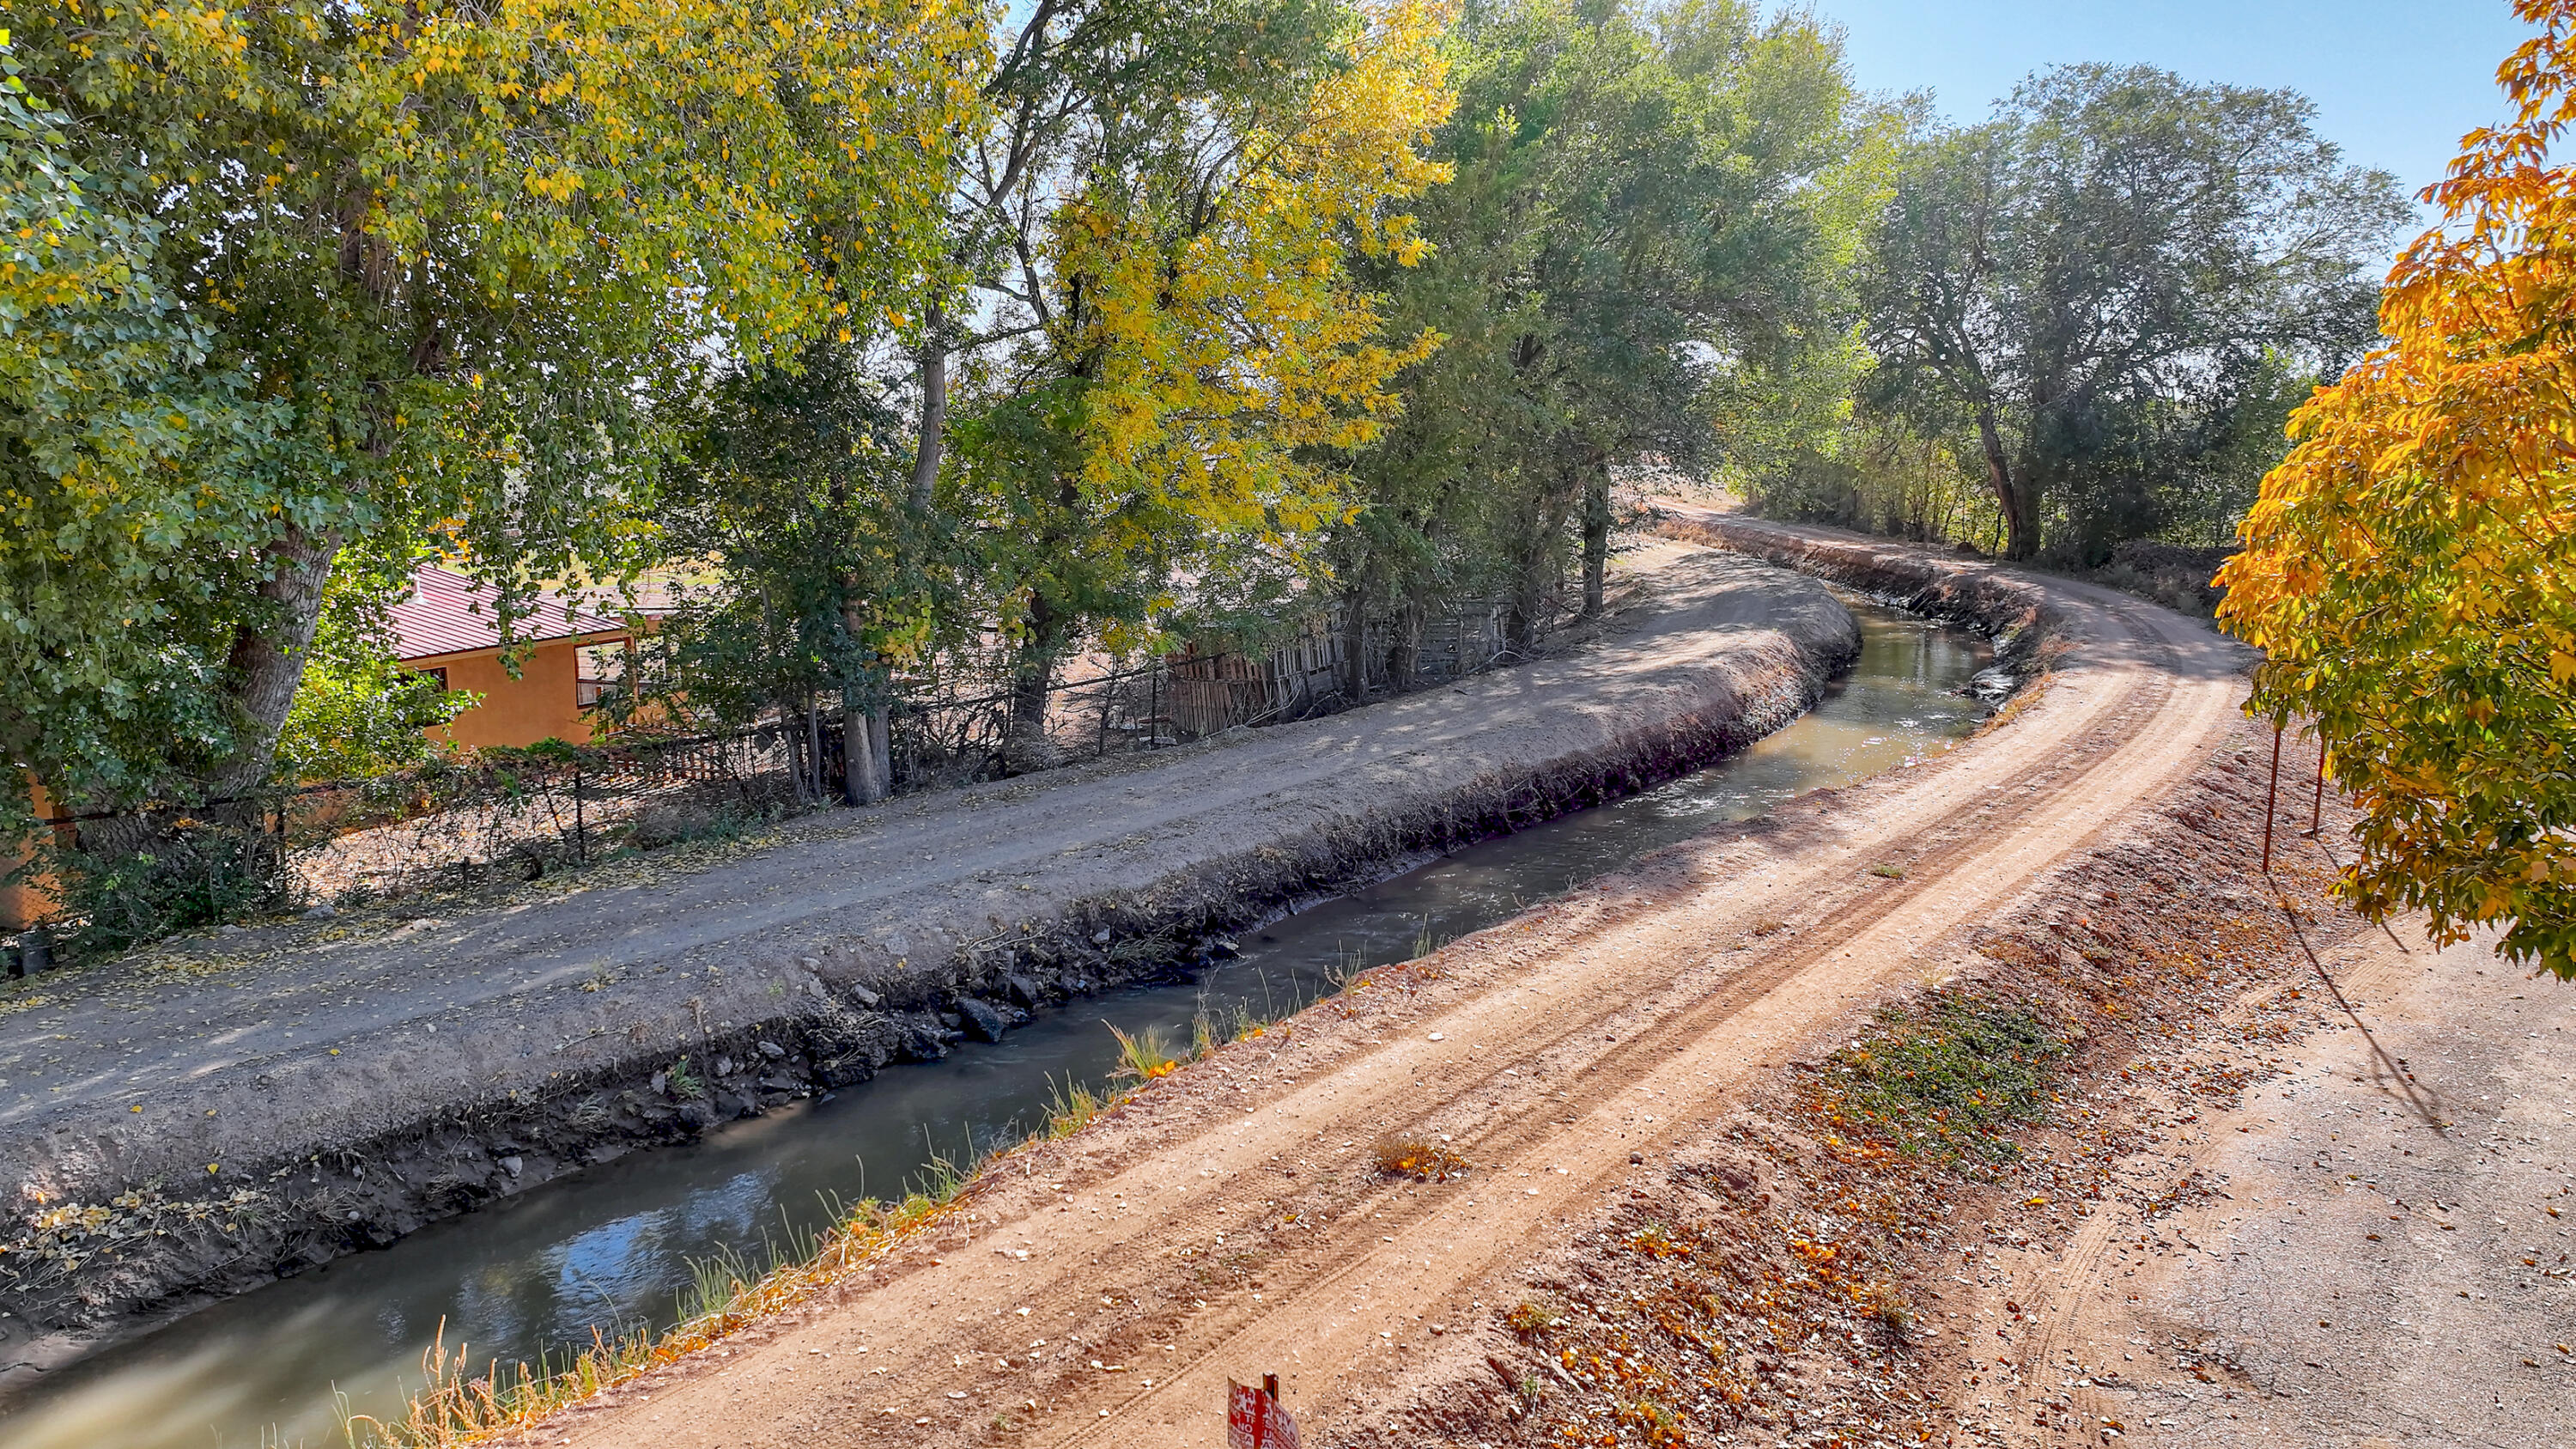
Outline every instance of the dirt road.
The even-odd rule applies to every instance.
[[[1371,1427],[1430,1340],[1514,1297],[1513,1267],[1621,1194],[1630,1171],[1704,1132],[1762,1068],[1811,1048],[1816,1030],[1891,987],[1943,978],[1964,959],[1964,933],[2121,817],[2194,769],[2234,722],[2245,656],[2201,625],[2105,590],[2047,585],[2070,654],[2008,724],[1932,762],[1667,852],[1625,875],[1399,969],[1155,1085],[1083,1133],[1006,1158],[935,1237],[839,1289],[839,1303],[571,1411],[537,1437],[547,1443],[680,1446],[968,1443],[1219,1445],[1226,1382],[1279,1373],[1289,1406],[1313,1426]],[[1370,1146],[1389,1133],[1445,1144],[1473,1169],[1445,1182],[1417,1183],[1375,1171]]]

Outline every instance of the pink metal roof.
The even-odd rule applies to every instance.
[[[406,661],[497,647],[501,642],[498,624],[497,590],[435,565],[422,564],[414,571],[412,591],[389,610],[397,641],[399,658]],[[618,620],[592,613],[555,594],[539,594],[534,614],[520,620],[515,628],[519,642],[535,642],[600,633],[621,633],[627,627]]]

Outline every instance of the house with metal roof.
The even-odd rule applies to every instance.
[[[415,570],[410,593],[389,609],[400,662],[407,668],[435,677],[445,689],[471,691],[482,700],[432,736],[471,748],[526,745],[550,738],[583,744],[592,738],[595,706],[621,679],[634,631],[622,621],[585,607],[579,600],[549,593],[538,595],[534,615],[518,620],[512,632],[516,674],[505,660],[496,590],[452,571],[425,563]]]

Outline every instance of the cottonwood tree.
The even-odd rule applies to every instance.
[[[964,530],[981,587],[1015,646],[1012,768],[1042,762],[1047,691],[1057,659],[1085,629],[1116,650],[1145,645],[1194,601],[1236,595],[1304,567],[1315,535],[1341,508],[1342,479],[1322,453],[1365,443],[1394,409],[1388,379],[1435,339],[1385,336],[1377,301],[1353,282],[1351,253],[1415,258],[1424,247],[1402,205],[1443,174],[1419,152],[1450,106],[1435,11],[1422,3],[1041,3],[1002,53],[988,92],[993,114],[952,214],[963,299],[934,318],[921,372],[922,425],[912,497]]]
[[[39,364],[37,388],[75,389],[70,430],[10,397],[0,572],[42,643],[9,645],[0,711],[17,762],[64,791],[108,804],[154,794],[236,796],[264,783],[338,552],[407,535],[465,551],[501,587],[507,628],[547,575],[630,564],[668,420],[658,402],[694,389],[710,350],[750,357],[821,330],[847,309],[885,307],[925,266],[955,118],[970,110],[982,15],[966,4],[879,0],[545,0],[502,7],[430,2],[379,11],[317,0],[235,7],[68,0],[39,10],[11,40],[46,153],[31,164],[55,177],[94,177],[47,265],[72,281],[14,298],[55,358],[110,357],[102,366]],[[185,601],[186,624],[155,642],[176,656],[146,668],[90,637],[100,621],[168,617]],[[85,722],[184,718],[159,745]],[[146,427],[133,400],[164,392],[192,399]],[[161,330],[117,354],[98,339],[140,319]],[[85,693],[77,706],[29,705],[54,680]],[[69,578],[100,587],[75,607],[55,602]],[[102,740],[125,753],[113,770],[85,755]],[[80,249],[115,248],[119,259],[89,266]],[[855,219],[818,243],[817,222]]]
[[[2359,861],[2343,870],[2342,889],[2370,917],[2424,910],[2438,942],[2497,928],[2505,957],[2576,980],[2576,343],[2568,300],[2576,290],[2576,172],[2552,159],[2576,118],[2576,0],[2520,0],[2516,13],[2544,30],[2503,64],[2498,77],[2517,109],[2510,124],[2471,133],[2447,179],[2426,191],[2445,219],[2405,249],[2389,277],[2378,346],[2294,415],[2290,456],[2268,476],[2244,529],[2245,548],[2221,570],[2223,625],[2266,651],[2249,708],[2278,720],[2309,720],[2323,739],[2334,780],[2360,804]]]
[[[2377,292],[2371,266],[2407,212],[2387,174],[2349,165],[2312,131],[2313,106],[2294,92],[2191,84],[2158,69],[2092,64],[2061,67],[2031,77],[1985,125],[1930,132],[1904,157],[1863,273],[1871,342],[1888,387],[1940,389],[1964,411],[2014,559],[2038,552],[2051,506],[2119,471],[2102,463],[2140,450],[2178,452],[2153,436],[2180,418],[2223,438],[2228,414],[2281,358],[2309,371],[2334,368],[2360,349]],[[2153,530],[2143,501],[2088,505],[2126,509],[2130,533]]]
[[[240,373],[209,361],[213,335],[158,266],[164,231],[152,204],[153,178],[137,158],[89,153],[73,143],[74,120],[19,80],[24,41],[0,31],[0,394],[0,762],[13,766],[0,781],[0,840],[26,828],[33,807],[23,772],[32,767],[63,794],[148,794],[176,739],[209,751],[229,737],[214,697],[213,667],[230,643],[219,622],[221,604],[250,582],[236,556],[266,539],[273,527],[263,498],[199,487],[199,471],[241,461],[235,451],[274,424],[273,405],[253,396]]]
[[[1861,117],[1832,36],[1805,16],[1758,17],[1747,7],[1710,3],[1644,6],[1531,3],[1477,7],[1455,37],[1462,102],[1437,151],[1459,178],[1427,200],[1427,231],[1441,250],[1398,294],[1450,343],[1407,376],[1408,421],[1357,468],[1371,491],[1343,546],[1355,613],[1379,590],[1406,597],[1445,549],[1492,562],[1478,571],[1506,600],[1508,644],[1526,650],[1569,548],[1579,554],[1585,612],[1602,607],[1613,466],[1649,457],[1686,466],[1710,459],[1718,445],[1711,389],[1830,332],[1830,273],[1855,230],[1833,205],[1854,178],[1836,168],[1852,154]]]

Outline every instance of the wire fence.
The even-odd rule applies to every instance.
[[[440,883],[470,884],[504,870],[536,877],[557,866],[738,828],[843,798],[847,776],[842,712],[819,698],[800,711],[780,711],[746,727],[685,733],[628,724],[581,745],[559,741],[443,756],[419,767],[366,779],[310,784],[254,801],[199,802],[193,812],[263,836],[284,896],[310,903],[407,894]],[[1038,711],[999,643],[897,678],[886,738],[892,790],[904,794],[1118,754],[1169,748],[1229,731],[1308,718],[1346,707],[1357,696],[1403,692],[1487,670],[1509,658],[1501,605],[1477,603],[1432,614],[1378,616],[1354,630],[1345,614],[1322,615],[1261,652],[1188,651],[1136,661],[1091,652],[1063,660],[1047,679]],[[164,841],[196,826],[191,816],[165,805],[147,811],[56,820],[56,841],[85,851],[129,833]]]

